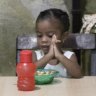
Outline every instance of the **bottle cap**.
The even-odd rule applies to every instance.
[[[28,63],[32,62],[32,51],[30,50],[24,50],[20,51],[20,62],[25,63],[23,62]]]

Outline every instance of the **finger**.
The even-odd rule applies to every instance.
[[[56,40],[56,43],[60,43],[62,41],[60,40]]]
[[[54,35],[54,40],[57,44],[57,42],[61,42],[61,40],[58,40],[55,34]]]
[[[54,33],[54,38],[56,41],[57,38],[55,34]]]
[[[56,41],[56,36],[54,34],[52,37],[52,43],[53,45]]]

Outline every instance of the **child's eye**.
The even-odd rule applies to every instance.
[[[42,36],[42,34],[37,34],[37,37],[41,38]]]
[[[52,38],[53,35],[48,35],[49,38]]]
[[[53,38],[51,37],[55,34],[51,33],[49,34],[47,34],[49,38]]]
[[[36,34],[37,32],[37,37],[40,38],[43,36],[42,32],[38,32],[37,30]]]

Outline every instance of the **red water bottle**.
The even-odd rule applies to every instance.
[[[33,64],[32,59],[32,51],[30,50],[23,50],[21,51],[20,52],[20,63],[17,64],[16,70],[18,78],[17,83],[18,90],[25,91],[30,91],[34,90],[35,86],[35,76],[36,66],[37,65]]]

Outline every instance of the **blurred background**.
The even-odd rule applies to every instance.
[[[65,11],[67,11],[70,17],[70,21],[71,25],[70,28],[70,32],[75,33],[80,33],[80,31],[82,27],[83,24],[82,19],[86,14],[95,14],[96,12],[96,5],[95,0],[0,0],[0,75],[4,75],[2,76],[9,75],[16,75],[15,71],[16,65],[16,38],[18,35],[29,34],[35,34],[35,30],[34,29],[35,25],[35,21],[40,11],[50,8],[59,8]],[[94,30],[93,31],[94,33]]]

